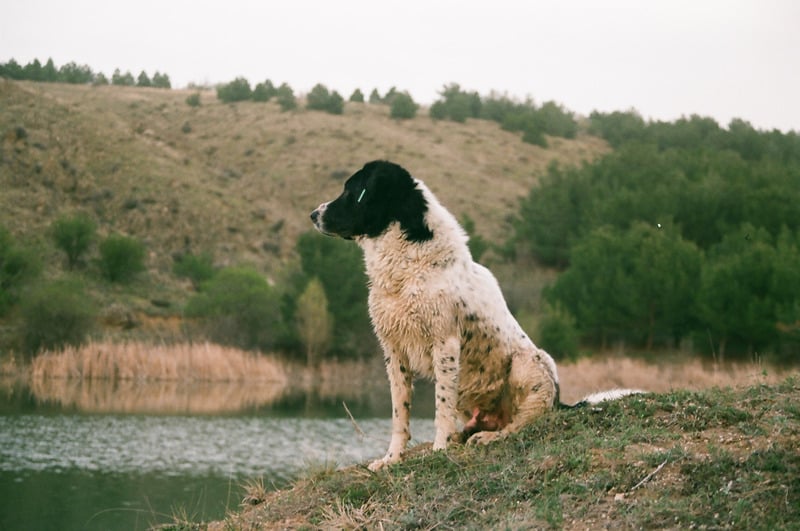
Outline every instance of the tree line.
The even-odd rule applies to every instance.
[[[800,352],[800,138],[795,132],[759,131],[743,120],[733,120],[725,130],[712,119],[695,116],[671,122],[645,122],[635,113],[592,113],[590,129],[606,138],[617,150],[594,163],[568,169],[554,164],[522,202],[505,252],[521,260],[528,258],[563,271],[544,295],[552,310],[543,324],[555,350],[575,350],[578,341],[602,346],[621,341],[646,348],[678,346],[686,341],[695,349],[719,355],[746,355],[770,353],[783,361],[796,361]]]
[[[57,68],[51,57],[43,66],[37,58],[23,66],[18,63],[13,58],[5,63],[0,63],[0,77],[15,80],[21,80],[41,82],[54,82],[74,84],[86,84],[148,87],[170,89],[171,85],[169,75],[156,71],[151,78],[144,70],[135,78],[129,71],[121,72],[119,68],[114,71],[110,79],[101,72],[95,72],[87,65],[80,65],[74,62],[69,62]]]
[[[216,89],[218,99],[225,103],[231,103],[251,100],[257,102],[266,102],[274,99],[284,111],[296,109],[298,105],[293,89],[285,82],[277,87],[268,79],[252,87],[246,78],[240,77],[230,82],[218,85]],[[374,88],[369,99],[370,104],[383,104],[390,106],[390,116],[395,119],[409,119],[414,118],[419,107],[408,92],[400,92],[394,86],[383,96]],[[336,90],[331,91],[323,83],[317,83],[306,96],[306,109],[326,112],[330,114],[339,115],[343,114],[345,101],[342,95]],[[356,88],[347,101],[354,103],[364,103],[365,99],[362,90]]]

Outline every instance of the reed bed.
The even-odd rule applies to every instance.
[[[561,398],[565,403],[573,403],[590,393],[615,388],[631,388],[660,393],[675,390],[698,390],[716,387],[737,387],[758,384],[777,384],[793,372],[797,372],[796,368],[779,367],[757,362],[714,362],[685,356],[657,361],[650,361],[622,355],[582,358],[575,362],[559,364],[558,371],[560,380]]]
[[[82,380],[104,379],[118,381],[189,381],[212,382],[267,382],[285,385],[289,382],[286,365],[275,357],[256,354],[208,343],[196,344],[152,345],[135,342],[124,343],[93,342],[79,347],[69,347],[59,351],[42,353],[34,359],[31,365],[31,380],[52,379],[56,378]]]
[[[270,405],[283,397],[287,389],[286,385],[278,383],[251,383],[164,381],[137,381],[83,380],[60,378],[40,379],[30,381],[30,390],[38,401],[84,412],[103,413],[154,414],[162,415],[179,414],[206,415],[239,412],[248,409]]]

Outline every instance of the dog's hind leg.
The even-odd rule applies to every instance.
[[[557,387],[554,377],[547,368],[530,360],[526,360],[520,363],[517,357],[512,364],[512,368],[509,377],[509,390],[511,401],[511,417],[510,422],[498,431],[482,431],[474,434],[467,440],[468,444],[485,444],[518,431],[554,407],[557,397]]]
[[[400,349],[384,348],[385,355],[384,359],[389,380],[392,406],[392,432],[389,448],[384,458],[373,461],[369,466],[370,470],[376,471],[386,465],[400,461],[410,438],[410,411],[413,388],[412,374],[407,357]]]

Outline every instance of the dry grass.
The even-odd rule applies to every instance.
[[[232,413],[268,405],[277,401],[287,393],[287,386],[282,383],[243,383],[234,385],[229,382],[191,382],[181,381],[157,382],[92,380],[88,381],[58,378],[40,379],[30,381],[30,391],[38,402],[57,404],[64,409],[95,413],[154,414],[160,415],[179,414],[198,415]]]
[[[188,381],[211,382],[265,382],[285,385],[288,379],[286,365],[273,357],[254,354],[235,349],[207,343],[201,344],[154,345],[132,342],[119,344],[104,342],[93,342],[77,348],[69,347],[59,352],[46,352],[36,356],[31,365],[31,377],[33,381],[57,378],[87,380],[102,379],[128,381]]]
[[[598,356],[580,359],[576,362],[558,364],[562,402],[573,403],[591,393],[616,388],[626,388],[641,389],[649,392],[662,393],[675,390],[700,390],[715,387],[740,387],[758,384],[773,384],[783,380],[798,369],[785,368],[754,362],[736,362],[716,363],[682,355],[670,355],[665,353],[659,361],[650,362],[641,359],[617,355]]]

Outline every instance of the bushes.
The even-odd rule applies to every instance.
[[[201,320],[206,331],[211,339],[221,344],[247,349],[270,350],[285,339],[286,331],[281,312],[280,296],[257,271],[246,268],[228,268],[221,271],[202,285],[202,291],[191,299],[186,309],[186,314]]]
[[[419,106],[414,102],[411,96],[406,92],[395,94],[392,100],[390,108],[390,116],[394,119],[411,119],[415,117]]]
[[[112,282],[128,282],[137,274],[145,269],[144,261],[145,251],[143,244],[134,238],[118,235],[110,235],[99,245],[100,256],[99,265],[102,273],[106,279]]]
[[[249,82],[244,78],[240,77],[235,79],[227,84],[223,84],[217,87],[217,96],[219,100],[225,103],[231,103],[241,101],[250,100],[252,96],[252,91]]]
[[[83,285],[75,280],[68,279],[54,281],[36,288],[26,295],[21,307],[23,348],[30,355],[45,349],[53,350],[69,345],[78,346],[84,341],[92,326],[96,312],[93,302],[87,297]]]
[[[331,93],[323,84],[316,84],[307,97],[307,101],[306,108],[312,110],[319,110],[327,112],[331,114],[342,114],[344,107],[344,100],[338,92],[334,91]]]
[[[80,213],[72,216],[62,216],[52,223],[51,228],[51,235],[57,247],[63,251],[67,255],[68,269],[74,269],[81,261],[84,255],[88,250],[95,237],[96,225],[92,219],[86,214]]]
[[[40,266],[33,253],[18,246],[10,234],[4,227],[0,226],[0,316],[4,315],[19,298],[20,292],[26,283],[36,277],[40,270]]]

